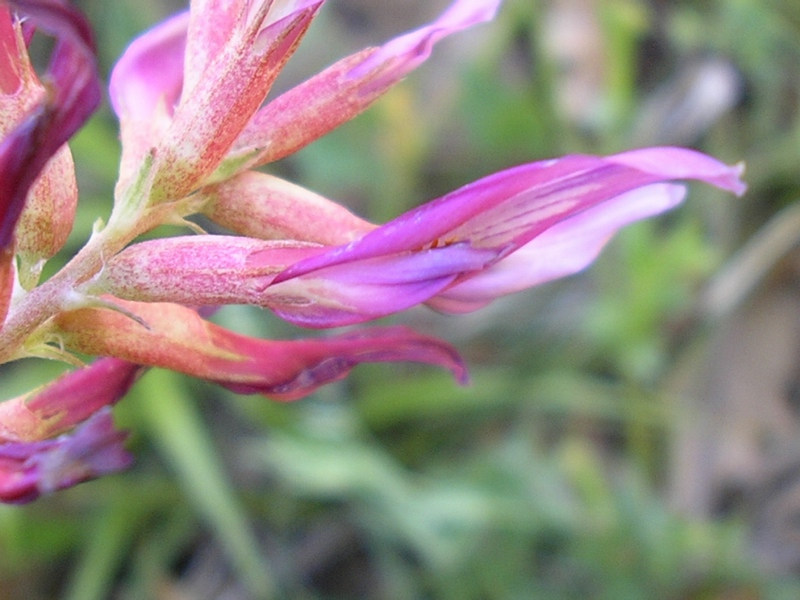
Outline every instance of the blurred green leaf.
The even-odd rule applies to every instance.
[[[225,475],[221,460],[214,450],[214,443],[186,389],[178,384],[178,375],[156,369],[141,380],[130,400],[140,404],[141,420],[175,472],[190,501],[203,519],[207,522],[228,552],[235,567],[258,597],[270,597],[274,592],[274,586],[248,517],[231,483]]]

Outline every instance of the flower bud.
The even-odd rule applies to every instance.
[[[73,226],[78,200],[78,193],[72,156],[68,146],[64,145],[49,162],[30,190],[23,210],[15,230],[17,253],[19,257],[19,276],[21,285],[29,290],[37,284],[45,261],[55,255],[65,244]]]
[[[133,384],[142,369],[137,365],[113,358],[103,358],[88,366],[65,374],[49,384],[21,396],[0,403],[0,443],[11,442],[31,442],[47,439],[65,431],[85,420],[100,409],[115,403],[124,396]]]
[[[344,378],[356,364],[366,362],[416,361],[448,368],[461,382],[466,379],[466,371],[456,351],[443,341],[416,333],[404,327],[377,328],[331,337],[289,341],[262,340],[234,333],[205,320],[194,310],[177,304],[127,302],[106,296],[108,302],[116,304],[126,313],[100,308],[86,308],[62,313],[55,318],[55,332],[67,348],[83,353],[113,356],[142,365],[166,368],[211,381],[239,393],[261,393],[280,400],[293,400],[307,395],[323,385]]]
[[[253,171],[246,171],[231,179],[203,190],[202,194],[209,199],[201,211],[216,223],[238,234],[264,240],[277,239],[306,241],[327,245],[336,245],[351,242],[376,227],[372,224],[354,215],[342,206],[308,190],[271,175]]]

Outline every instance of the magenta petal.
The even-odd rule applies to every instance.
[[[239,393],[262,393],[275,399],[288,401],[306,396],[321,386],[344,378],[357,365],[363,363],[411,361],[439,366],[450,370],[460,383],[467,383],[467,371],[461,358],[453,347],[439,339],[422,335],[404,327],[366,329],[334,337],[284,342],[269,342],[269,357],[263,356],[264,381],[257,383],[235,383],[216,379],[216,383]]]
[[[86,50],[62,41],[56,47],[47,73],[55,89],[52,93],[51,105],[55,115],[52,119],[48,133],[50,137],[43,144],[52,155],[78,131],[100,104],[102,95],[93,55],[89,55]]]
[[[512,242],[521,245],[560,219],[634,187],[652,182],[653,176],[619,165],[611,164],[598,157],[569,156],[561,159],[524,165],[491,175],[410,211],[350,244],[333,249],[321,255],[293,265],[274,279],[276,283],[322,268],[356,260],[420,250],[431,244],[463,242],[500,249],[510,247]],[[490,244],[483,244],[483,237],[493,236]]]
[[[411,211],[351,242],[303,259],[277,274],[265,291],[311,301],[272,307],[279,315],[293,322],[310,326],[334,326],[342,322],[357,322],[356,316],[346,317],[347,312],[370,319],[408,307],[428,292],[431,307],[459,312],[487,303],[491,298],[580,270],[595,258],[607,239],[622,225],[674,206],[683,195],[676,186],[649,186],[674,179],[697,179],[737,193],[744,191],[740,167],[730,167],[700,153],[676,148],[652,148],[604,158],[578,155],[524,165],[491,175]],[[414,264],[421,274],[410,286],[411,277],[404,279],[407,289],[391,280]],[[458,261],[449,262],[461,253],[487,253],[459,270]],[[387,280],[370,282],[366,272],[379,266]],[[444,282],[450,289],[439,288]],[[421,257],[417,266],[414,257]]]
[[[528,164],[496,173],[410,211],[358,240],[293,265],[275,278],[274,284],[320,269],[357,260],[417,251],[433,244],[466,242],[476,247],[496,249],[499,259],[561,221],[626,192],[649,184],[676,178],[699,179],[715,185],[733,186],[734,192],[742,189],[738,170],[695,152],[669,148],[655,148],[606,158],[577,155]],[[669,159],[660,170],[653,164],[661,154]],[[687,164],[682,169],[681,157]]]
[[[109,409],[104,409],[90,418],[71,433],[52,440],[24,443],[9,443],[0,445],[0,501],[10,503],[22,503],[31,501],[42,495],[70,487],[82,482],[129,468],[133,461],[132,456],[122,446],[128,434],[115,430]]]
[[[467,243],[448,246],[395,256],[367,259],[330,267],[266,288],[263,303],[284,319],[295,324],[308,327],[325,328],[355,324],[401,311],[423,302],[442,291],[462,274],[479,272],[496,258],[497,253],[492,250],[471,248]]]
[[[127,118],[136,122],[145,122],[153,117],[160,103],[169,111],[179,102],[183,81],[184,53],[189,16],[188,10],[174,16],[155,27],[131,43],[112,70],[109,86],[109,94],[112,106],[123,124]]]

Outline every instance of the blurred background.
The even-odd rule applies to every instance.
[[[694,184],[683,208],[623,231],[588,272],[507,298],[475,314],[452,318],[421,309],[390,319],[448,339],[461,350],[471,369],[472,385],[461,388],[442,372],[412,365],[361,366],[347,379],[296,403],[280,404],[258,396],[240,396],[176,374],[151,370],[115,410],[118,425],[133,431],[129,445],[138,462],[128,473],[82,485],[24,507],[0,507],[0,599],[407,599],[745,599],[800,598],[800,256],[795,247],[800,235],[800,2],[788,0],[506,0],[496,21],[440,42],[433,58],[364,115],[270,170],[347,205],[366,217],[380,222],[485,174],[520,163],[576,152],[605,154],[645,145],[672,144],[698,148],[730,163],[746,161],[749,192],[740,199]],[[329,0],[275,90],[287,89],[340,57],[429,21],[448,3],[419,0]],[[95,218],[109,214],[119,152],[116,121],[106,106],[71,144],[79,170],[82,207],[66,257],[85,241]],[[184,5],[173,0],[78,1],[96,28],[104,77],[132,37]],[[286,339],[308,335],[262,311],[230,306],[214,316],[223,325],[250,334]],[[61,366],[32,360],[3,368],[2,397],[11,397],[52,378]]]

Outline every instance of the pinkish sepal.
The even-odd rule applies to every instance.
[[[2,330],[4,322],[8,313],[14,288],[16,274],[15,263],[15,255],[13,246],[0,249],[0,331]]]
[[[292,240],[312,242],[325,245],[337,245],[355,240],[376,227],[372,224],[354,215],[342,206],[301,187],[271,175],[253,171],[246,171],[222,183],[204,188],[200,194],[207,199],[201,211],[214,222],[240,235],[265,240]]]
[[[309,276],[291,280],[274,287],[270,286],[276,275],[291,266],[325,253],[329,247],[309,243],[266,241],[228,236],[199,235],[146,241],[129,247],[107,262],[101,275],[91,285],[91,293],[105,292],[121,298],[147,302],[170,302],[198,306],[229,304],[250,304],[269,308],[285,318],[322,327],[361,322],[414,306],[443,291],[459,273],[481,271],[495,259],[497,251],[472,248],[465,243],[425,249],[397,256],[377,257],[324,269]]]
[[[232,38],[242,33],[244,27],[251,26],[263,30],[287,16],[295,14],[314,4],[321,5],[317,0],[236,0],[192,0],[190,4],[191,17],[188,29],[184,76],[184,88],[189,94],[201,79],[207,76],[208,69],[212,68],[219,54],[225,51]]]
[[[203,5],[209,13],[178,16],[141,37],[129,48],[112,74],[111,97],[122,123],[123,135],[131,141],[131,150],[126,150],[122,187],[118,188],[118,196],[123,197],[125,188],[138,170],[134,163],[152,151],[154,179],[149,200],[153,203],[181,198],[198,188],[217,167],[251,117],[262,103],[278,73],[295,49],[323,0],[307,0],[293,5],[292,10],[276,19],[270,3],[234,3],[233,10],[228,13],[220,3],[210,2]],[[158,136],[148,138],[131,128],[148,118],[150,110],[157,126],[147,128]],[[153,78],[149,77],[161,59],[165,60],[168,69]],[[226,33],[224,41],[205,29],[219,27]],[[218,50],[212,55],[198,48],[208,41]],[[144,101],[135,99],[136,89],[143,88]],[[184,47],[191,59],[184,64]],[[222,19],[218,25],[214,14]]]
[[[44,94],[44,88],[39,81],[30,62],[19,22],[13,19],[8,6],[0,5],[0,134],[5,135],[15,127]]]
[[[108,293],[119,298],[147,302],[172,302],[192,306],[235,304],[263,305],[264,290],[277,274],[291,264],[324,251],[325,247],[318,244],[289,241],[267,241],[233,236],[211,235],[196,235],[151,240],[132,245],[109,260],[88,291],[93,294]],[[252,261],[252,255],[260,255],[262,260]]]

